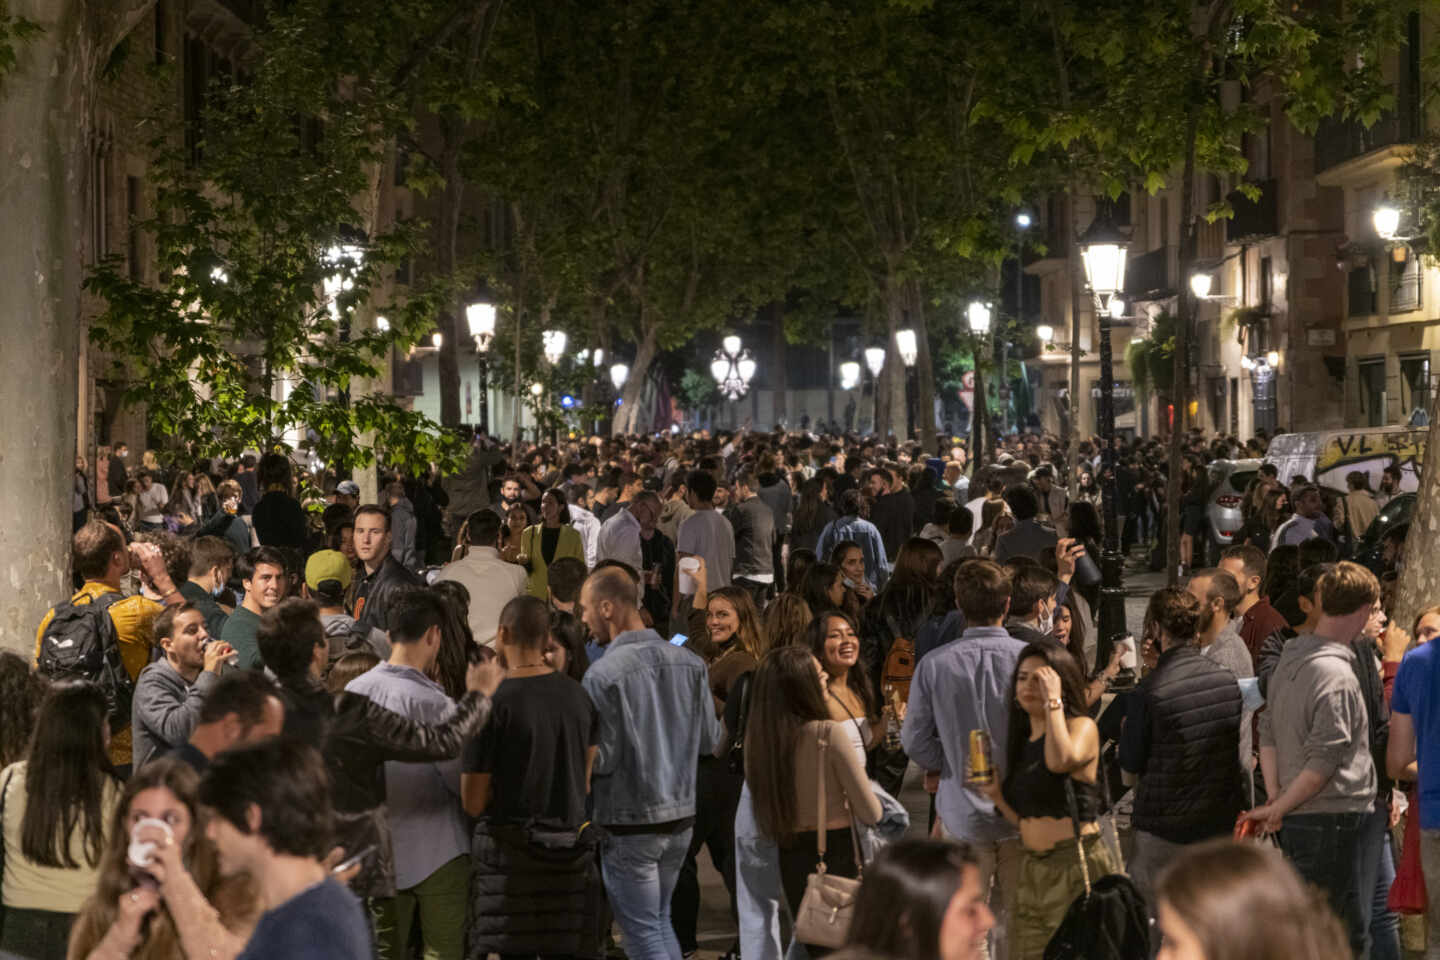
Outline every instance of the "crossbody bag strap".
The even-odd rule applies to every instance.
[[[826,782],[827,776],[827,752],[830,727],[828,721],[821,721],[822,725],[818,733],[818,756],[817,779],[818,810],[816,827],[818,860],[816,872],[822,874],[826,872],[825,856],[826,852],[827,826]]]
[[[1084,884],[1085,896],[1088,900],[1092,890],[1087,861],[1085,854],[1079,816],[1078,800],[1072,777],[1066,773],[1064,777],[1064,787],[1075,839],[1077,855],[1081,870]]]
[[[1110,822],[1113,839],[1111,846],[1111,851],[1115,859],[1116,867],[1120,872],[1125,872],[1125,864],[1118,836],[1118,827],[1108,779],[1106,775],[1106,747],[1102,745],[1097,763],[1097,778],[1100,784],[1102,796]],[[1103,821],[1100,825],[1102,842],[1106,841]]]

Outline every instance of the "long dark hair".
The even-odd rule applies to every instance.
[[[807,628],[806,639],[810,651],[825,669],[825,647],[829,621],[837,617],[846,622],[855,634],[858,650],[859,642],[859,631],[857,622],[850,614],[842,610],[831,607],[818,613]],[[849,668],[845,685],[858,693],[867,718],[875,712],[875,696],[863,657],[858,657],[855,665]]]
[[[829,589],[841,575],[840,567],[824,562],[817,562],[807,570],[803,583],[799,585],[798,591],[814,613],[834,607],[834,603],[829,597]]]
[[[468,668],[467,652],[475,642],[468,623],[469,591],[459,581],[439,580],[430,589],[444,601],[446,615],[441,624],[441,640],[434,670],[436,680],[451,699],[458,699],[466,693],[465,679]]]
[[[800,595],[807,572],[818,561],[815,552],[807,548],[795,548],[790,551],[785,570],[785,580],[789,592]]]
[[[1070,628],[1065,647],[1086,674],[1085,633],[1083,624],[1080,618],[1076,601],[1076,592],[1072,590],[1067,592],[1066,598],[1062,606],[1070,615]],[[1103,669],[1103,665],[1096,664],[1097,671]]]
[[[82,865],[74,859],[71,840],[78,830],[88,866],[97,866],[103,853],[105,820],[102,804],[107,786],[115,786],[104,735],[108,708],[104,694],[96,684],[85,682],[55,686],[40,706],[26,759],[26,799],[21,825],[21,851],[28,860],[42,866],[77,870]]]
[[[32,672],[24,658],[8,651],[0,653],[0,769],[24,758],[35,724],[36,714],[47,690],[47,683],[39,674]]]
[[[806,481],[801,488],[798,502],[792,519],[792,533],[801,536],[819,532],[826,522],[826,504],[822,497],[824,481],[817,477]]]
[[[566,666],[564,673],[579,683],[591,664],[585,646],[587,630],[580,619],[573,614],[565,611],[556,610],[552,612],[550,619],[550,638],[566,651]]]
[[[1067,718],[1085,716],[1088,704],[1082,670],[1074,657],[1063,647],[1051,641],[1029,643],[1021,652],[1012,675],[1009,692],[1009,720],[1008,724],[1005,773],[1007,780],[1017,770],[1026,744],[1030,737],[1029,715],[1019,706],[1017,684],[1020,667],[1028,658],[1039,657],[1059,675],[1061,681],[1063,710]]]
[[[551,487],[542,494],[541,501],[546,497],[554,497],[559,509],[557,517],[559,525],[569,525],[572,521],[565,492],[560,487]],[[541,521],[543,526],[543,513]]]
[[[1098,512],[1093,503],[1077,500],[1069,505],[1068,534],[1085,546],[1092,547],[1099,543],[1103,536],[1103,532]]]
[[[929,960],[941,956],[940,931],[950,903],[961,886],[966,867],[979,867],[970,847],[950,841],[912,838],[900,841],[882,850],[868,867],[856,901],[846,946],[863,947],[892,960]]]
[[[938,573],[943,557],[940,547],[930,540],[916,537],[908,540],[903,544],[896,558],[894,570],[876,599],[880,616],[893,618],[901,630],[908,630],[915,621],[929,618],[941,588]]]
[[[750,786],[756,822],[767,837],[787,847],[796,830],[796,799],[793,785],[797,742],[804,726],[812,722],[829,720],[829,714],[812,655],[807,648],[795,644],[772,649],[761,662],[752,679],[744,753],[746,783]]]

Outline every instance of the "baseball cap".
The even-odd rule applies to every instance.
[[[360,492],[358,484],[353,481],[346,480],[339,482],[336,486],[335,491],[337,494],[349,496],[359,496]]]
[[[324,581],[338,581],[342,589],[348,589],[352,579],[352,571],[349,561],[341,552],[334,550],[321,550],[312,554],[307,560],[305,570],[305,582],[311,590],[318,590]]]

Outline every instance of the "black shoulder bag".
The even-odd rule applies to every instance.
[[[748,716],[751,682],[753,678],[753,672],[747,672],[740,675],[730,693],[730,697],[738,697],[739,711],[735,727],[731,734],[731,739],[726,759],[728,768],[731,773],[743,776],[745,770],[743,750]]]

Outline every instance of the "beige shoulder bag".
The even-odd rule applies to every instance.
[[[824,724],[818,738],[819,749],[817,839],[818,861],[815,873],[808,876],[804,895],[795,916],[795,936],[801,943],[828,948],[839,948],[845,944],[861,880],[828,875],[825,860],[827,833],[826,781],[828,777],[827,755],[830,725]],[[851,836],[857,864],[863,871],[863,861],[851,821]]]

